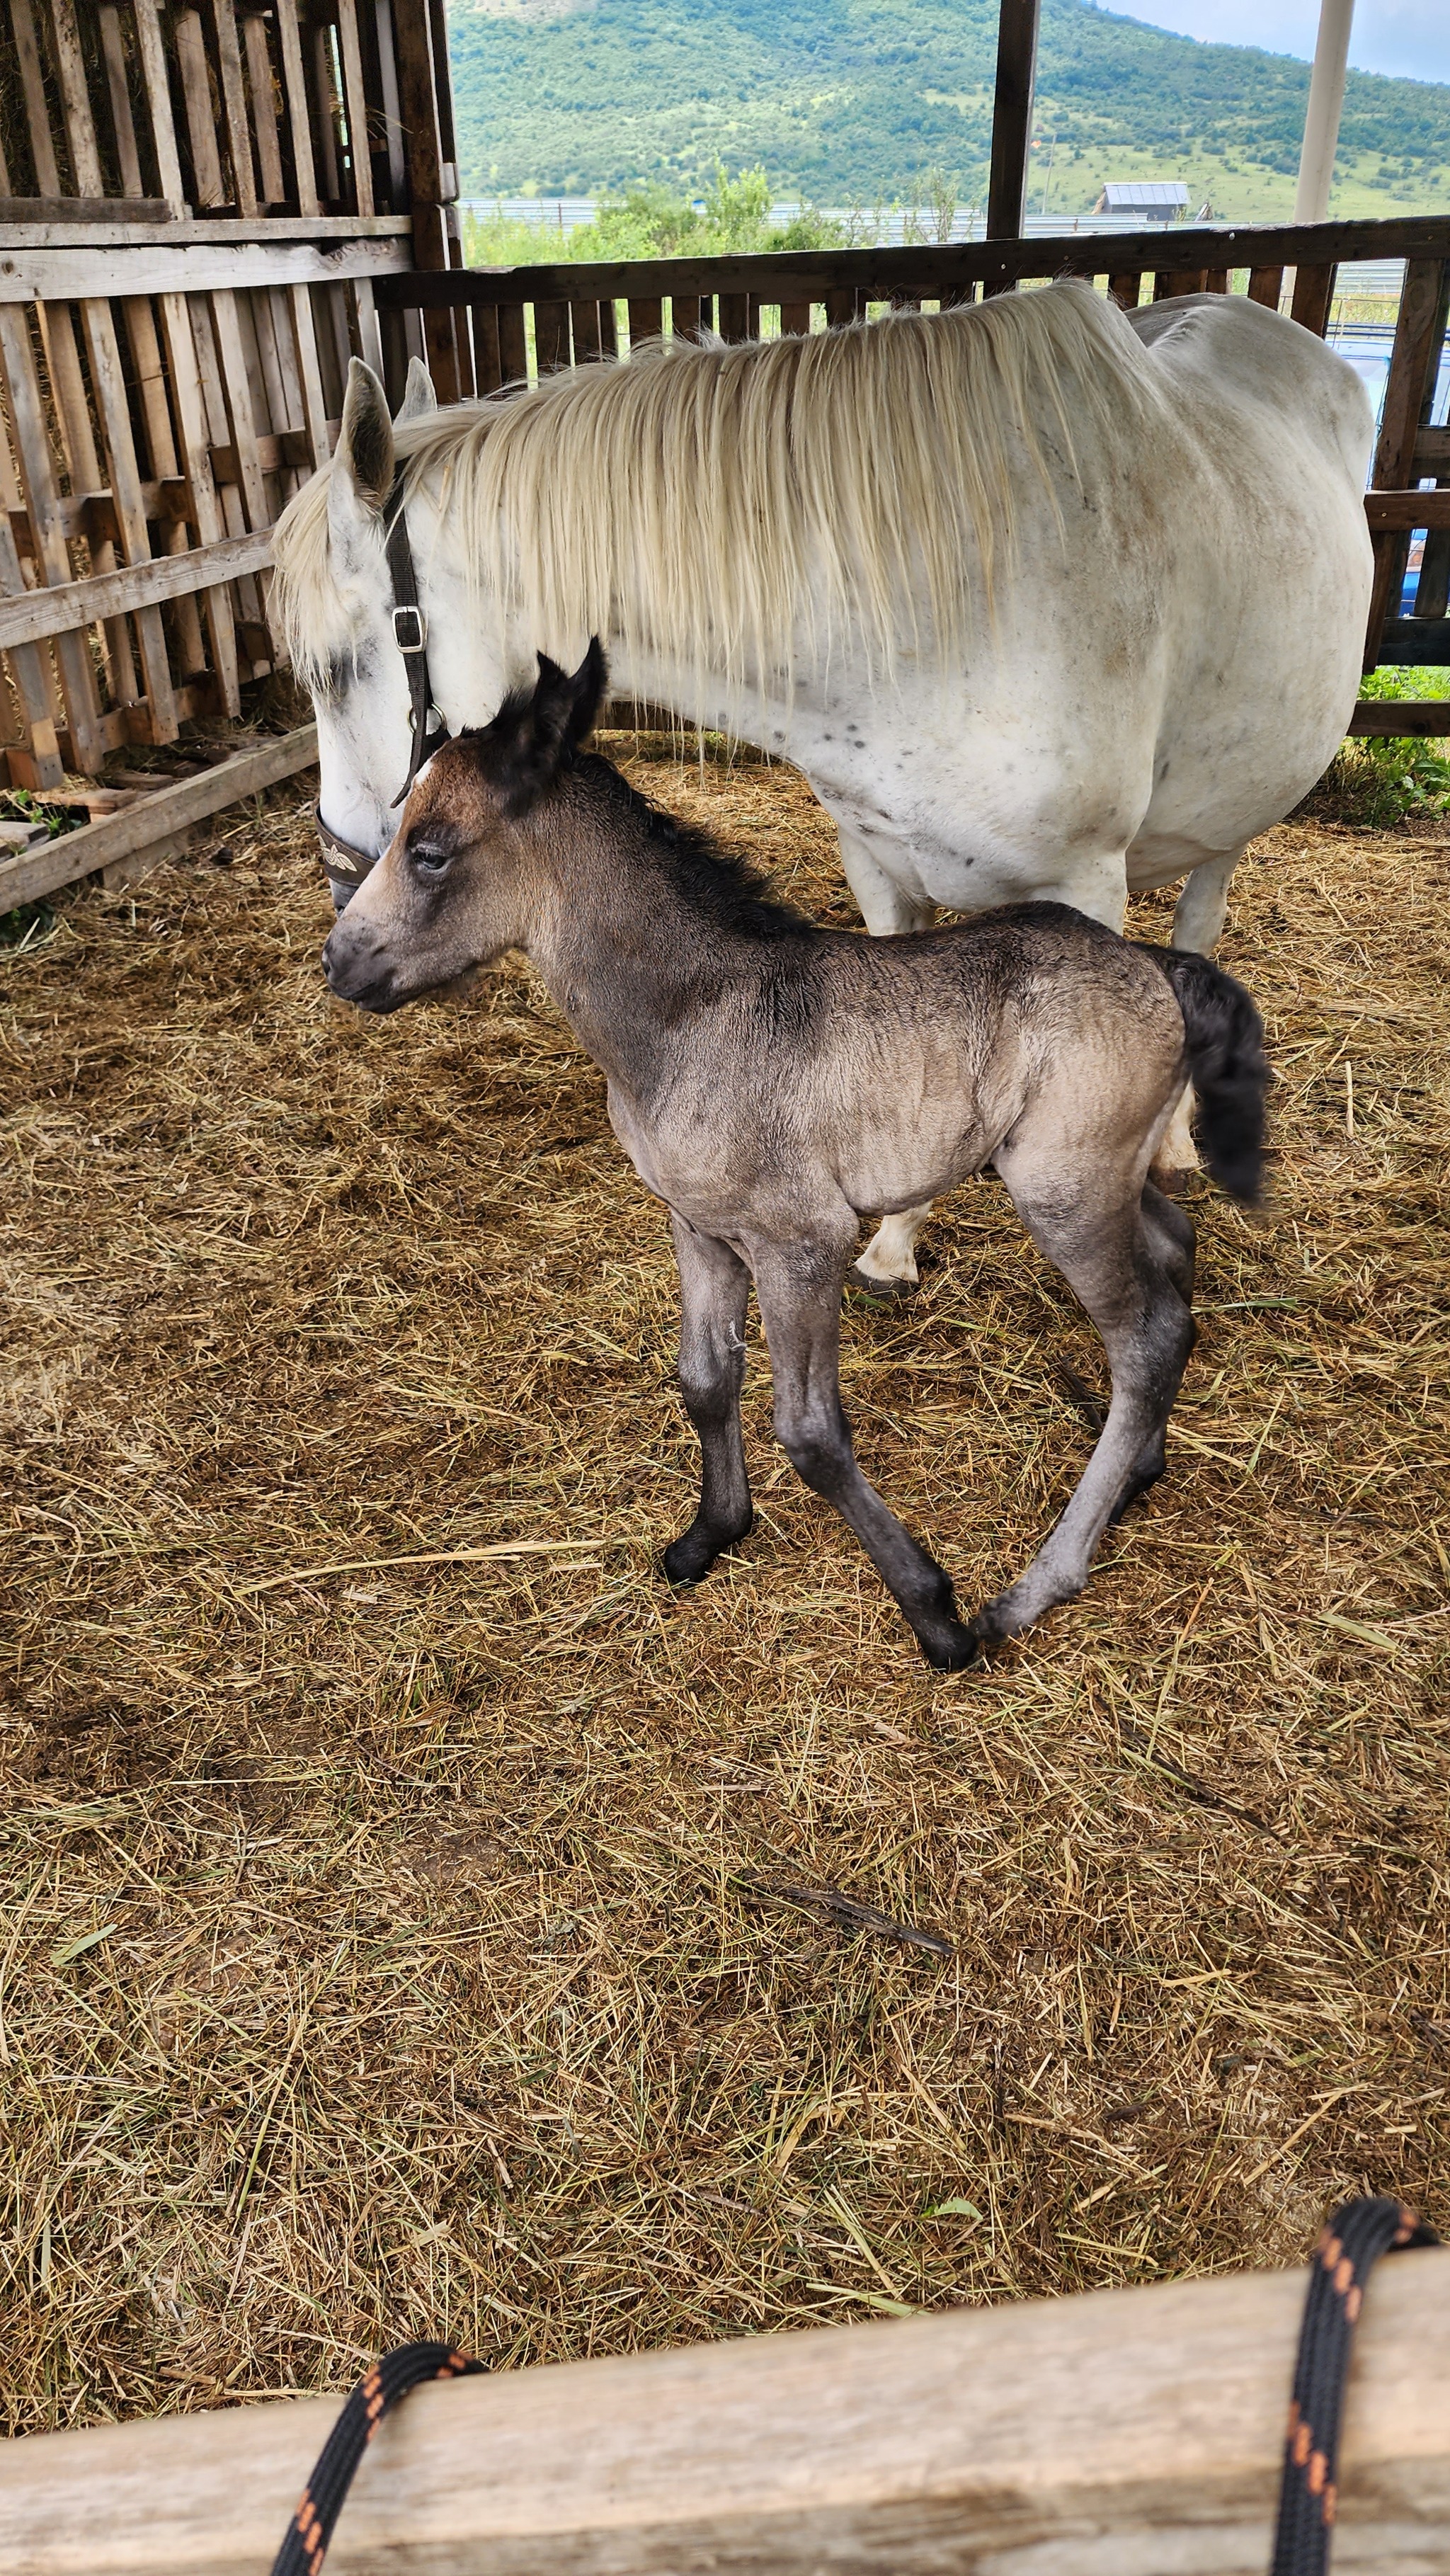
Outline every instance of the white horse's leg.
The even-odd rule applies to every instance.
[[[1175,908],[1171,943],[1174,948],[1210,955],[1225,924],[1231,880],[1241,852],[1236,849],[1217,859],[1203,862],[1189,873]],[[1185,1085],[1154,1159],[1154,1175],[1167,1182],[1201,1168],[1192,1133],[1193,1090]]]
[[[937,908],[930,901],[910,895],[885,870],[863,841],[839,825],[842,866],[867,928],[876,937],[930,928]],[[859,1285],[882,1297],[897,1296],[918,1283],[919,1275],[914,1252],[915,1242],[930,1213],[930,1202],[886,1216],[848,1274]]]
[[[1224,927],[1232,876],[1242,852],[1236,849],[1219,858],[1203,862],[1188,874],[1175,908],[1171,943],[1174,948],[1210,955]]]

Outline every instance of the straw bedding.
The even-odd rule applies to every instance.
[[[325,996],[316,956],[328,914],[299,803],[229,827],[231,866],[197,855],[124,894],[80,893],[41,940],[1,958],[8,1603],[0,1693],[0,2072],[5,2109],[3,2417],[17,2431],[345,2382],[379,2344],[441,2332],[500,2365],[1297,2257],[1334,2194],[1394,2187],[1450,2221],[1446,1503],[1445,842],[1290,822],[1243,869],[1225,955],[1266,1007],[1277,1057],[1275,1208],[1257,1224],[1201,1190],[1203,1334],[1170,1440],[1171,1476],[1111,1541],[1088,1593],[982,1673],[932,1678],[857,1547],[774,1452],[756,1328],[746,1393],[758,1532],[693,1598],[669,1598],[654,1557],[690,1509],[692,1449],[672,1391],[673,1281],[666,1226],[608,1136],[600,1080],[517,963],[471,998],[367,1024]],[[985,1179],[943,1209],[915,1304],[848,1311],[844,1379],[864,1463],[974,1601],[1021,1565],[1081,1466],[1102,1358],[1091,1331]],[[669,765],[664,743],[627,745],[653,789],[744,839],[798,901],[848,920],[823,818],[790,772]],[[835,1892],[940,1946],[830,1915],[800,1890]]]

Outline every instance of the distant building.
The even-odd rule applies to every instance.
[[[1171,223],[1179,219],[1187,210],[1188,190],[1183,182],[1126,181],[1106,183],[1092,211],[1099,214],[1145,218],[1151,222]]]

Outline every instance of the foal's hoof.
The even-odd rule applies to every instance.
[[[661,1562],[667,1579],[674,1588],[688,1587],[702,1581],[723,1553],[749,1533],[753,1521],[747,1521],[743,1528],[733,1533],[704,1532],[696,1522],[665,1550]]]
[[[869,1297],[874,1303],[889,1304],[912,1298],[917,1292],[920,1281],[879,1277],[864,1271],[859,1264],[852,1263],[845,1275],[845,1285],[850,1291]]]
[[[923,1655],[933,1669],[943,1672],[955,1672],[967,1669],[978,1657],[978,1642],[970,1627],[956,1620],[948,1629],[935,1632],[929,1637],[917,1632],[917,1640]]]

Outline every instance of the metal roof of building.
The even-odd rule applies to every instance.
[[[1174,209],[1187,205],[1188,191],[1185,182],[1106,182],[1102,193],[1106,208],[1111,211],[1149,210],[1159,208]]]

